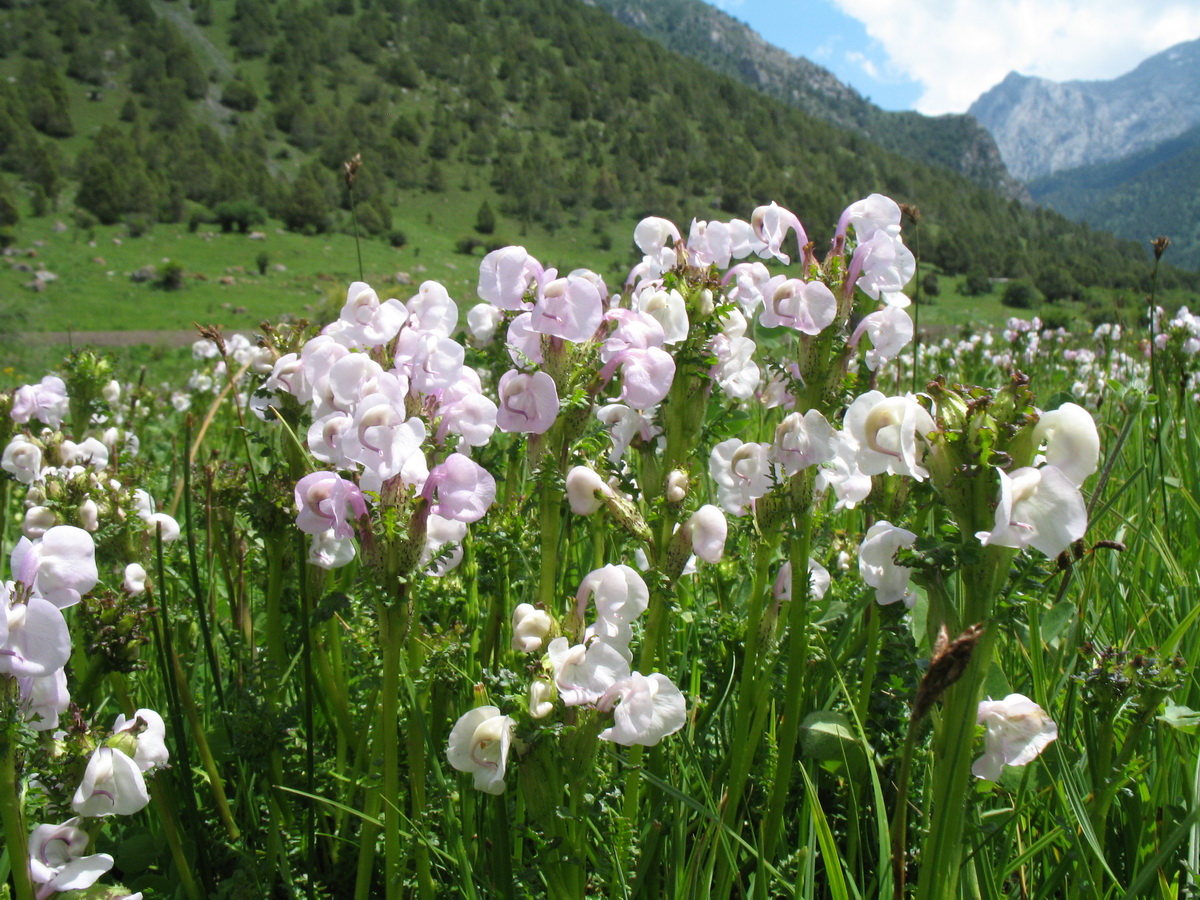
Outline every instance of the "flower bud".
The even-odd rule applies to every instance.
[[[689,485],[689,480],[686,473],[678,469],[670,472],[667,479],[666,488],[666,496],[669,503],[676,504],[681,503],[686,497]]]
[[[613,489],[605,483],[595,471],[586,466],[576,466],[569,471],[565,479],[568,499],[573,513],[580,515],[590,515],[595,512],[603,505],[604,499],[613,496]]]
[[[692,549],[696,556],[708,563],[716,563],[722,558],[728,530],[726,518],[721,509],[712,505],[704,505],[689,518],[685,528],[690,533]]]
[[[22,533],[31,540],[37,540],[50,528],[58,523],[54,512],[45,506],[35,506],[27,510],[22,525]]]
[[[97,504],[89,498],[82,502],[78,510],[81,527],[90,532],[95,532],[99,526],[99,512]]]
[[[517,605],[512,617],[512,648],[519,652],[531,653],[539,650],[551,630],[553,623],[548,613],[538,609],[527,603]]]
[[[102,395],[104,399],[108,404],[113,405],[119,401],[121,394],[121,388],[120,383],[114,379],[108,382],[101,390]]]
[[[124,572],[123,589],[128,593],[132,595],[139,595],[145,591],[145,583],[147,578],[147,574],[143,566],[137,563],[132,563],[127,565]]]
[[[533,681],[530,686],[529,699],[529,711],[531,718],[538,719],[544,718],[553,712],[554,688],[549,682],[539,679]]]

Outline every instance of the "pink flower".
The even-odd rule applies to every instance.
[[[786,326],[804,334],[815,336],[831,324],[836,316],[837,302],[832,292],[821,282],[808,282],[778,276],[767,283],[763,290],[764,306],[759,318],[760,323],[766,327]]]
[[[542,266],[523,247],[510,246],[490,252],[481,260],[478,290],[478,296],[498,309],[514,311],[528,309],[529,305],[523,299],[531,283],[541,279],[543,272]]]
[[[656,405],[669,393],[676,369],[673,357],[659,347],[650,347],[643,349],[630,348],[616,355],[601,371],[602,378],[611,378],[617,368],[621,369],[623,378],[622,389],[619,399],[634,409],[644,410]]]
[[[353,513],[353,519],[359,519],[367,514],[365,499],[356,485],[332,472],[316,472],[305,476],[296,484],[295,497],[298,513],[296,524],[301,531],[308,534],[320,534],[331,528],[337,538],[353,538],[354,532],[348,513]]]
[[[782,251],[782,245],[789,231],[795,231],[801,253],[808,242],[806,233],[798,218],[791,212],[773,202],[768,206],[761,206],[755,209],[751,218],[751,226],[755,235],[766,246],[757,250],[758,256],[765,258],[771,255],[784,264],[790,264],[790,257]]]
[[[66,608],[79,602],[82,595],[91,590],[99,580],[94,556],[95,544],[90,534],[85,530],[72,526],[60,525],[47,529],[38,542],[32,543],[23,538],[12,551],[12,570],[17,580],[30,585],[36,592],[59,608]]]
[[[347,298],[338,318],[347,325],[343,333],[360,346],[367,347],[381,346],[396,337],[408,318],[408,312],[398,299],[390,299],[381,303],[376,292],[365,282],[353,282],[347,292]]]
[[[603,307],[602,296],[594,281],[580,275],[571,275],[556,279],[545,286],[532,310],[530,325],[533,331],[581,344],[595,335],[603,320]]]
[[[558,415],[559,403],[555,381],[546,373],[541,371],[529,374],[509,370],[501,378],[498,386],[499,406],[496,413],[496,425],[504,432],[543,434],[553,425]]]
[[[455,452],[430,471],[422,492],[427,499],[432,499],[431,513],[468,524],[480,520],[495,499],[496,485],[494,478],[484,469],[468,457]]]

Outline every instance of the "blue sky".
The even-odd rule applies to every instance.
[[[885,109],[917,109],[928,114],[965,112],[970,103],[1013,70],[1058,81],[1114,78],[1132,69],[1142,60],[1179,42],[1200,38],[1200,3],[1195,0],[707,0],[752,27],[774,45],[817,62]]]

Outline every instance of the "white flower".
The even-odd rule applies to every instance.
[[[547,652],[555,674],[555,685],[564,704],[568,706],[595,704],[610,687],[630,674],[629,662],[617,647],[596,639],[587,648],[582,644],[571,646],[566,637],[557,637],[549,643]]]
[[[837,433],[820,412],[814,409],[802,415],[797,412],[790,413],[776,429],[774,443],[771,449],[772,458],[783,467],[784,473],[790,476],[809,466],[831,461],[837,454]]]
[[[983,544],[1022,549],[1031,545],[1049,557],[1056,557],[1084,535],[1087,525],[1086,507],[1077,486],[1055,466],[1047,465],[1040,468],[1027,467],[1016,470],[1010,475],[1002,470],[996,470],[1001,480],[993,530],[977,532],[976,536]]]
[[[1034,431],[1034,440],[1045,445],[1045,462],[1057,468],[1077,486],[1081,486],[1086,478],[1098,469],[1100,441],[1094,420],[1086,410],[1074,403],[1065,403],[1057,409],[1043,413]]]
[[[1057,726],[1040,706],[1024,695],[1012,693],[1000,701],[986,700],[978,704],[977,723],[985,726],[985,752],[973,765],[972,772],[977,777],[995,781],[999,779],[1004,765],[1023,766],[1035,759],[1057,736]]]
[[[926,444],[926,436],[937,428],[933,419],[912,395],[887,397],[878,391],[871,391],[856,398],[847,410],[844,420],[844,427],[857,443],[857,465],[863,474],[872,475],[884,473],[912,476],[920,481],[930,476],[921,463]]]
[[[448,740],[447,759],[454,769],[473,774],[475,788],[486,793],[497,795],[503,792],[508,753],[511,745],[514,719],[501,715],[499,709],[493,706],[482,706],[467,712],[454,724]]]
[[[84,890],[90,887],[114,865],[113,857],[107,854],[82,855],[90,842],[89,834],[74,826],[79,822],[79,818],[73,818],[60,825],[41,824],[35,827],[31,833],[28,844],[31,881],[44,886],[47,893]]]
[[[603,712],[613,710],[614,725],[600,733],[599,738],[626,746],[639,745],[654,746],[664,737],[680,730],[686,722],[686,704],[682,692],[665,676],[656,672],[646,677],[635,671],[630,676],[612,685],[596,703],[597,709]]]
[[[41,446],[18,434],[7,445],[0,460],[0,468],[10,473],[20,482],[28,485],[40,478],[42,467],[42,451]]]
[[[765,495],[774,484],[770,458],[770,445],[754,443],[744,443],[736,438],[731,438],[716,445],[710,454],[709,473],[718,486],[718,501],[724,510],[736,516],[742,516],[750,504]]]
[[[21,527],[22,534],[31,541],[35,541],[42,537],[45,532],[57,524],[57,518],[54,512],[46,506],[32,506],[27,509]]]
[[[529,711],[531,718],[537,719],[546,718],[553,710],[554,688],[548,681],[536,679],[530,684],[529,699]]]
[[[135,760],[118,749],[105,745],[96,749],[87,766],[83,779],[72,800],[72,808],[80,816],[130,815],[139,811],[148,804],[150,799],[142,773]]]
[[[136,750],[133,757],[135,763],[141,772],[146,772],[169,761],[169,752],[165,743],[166,730],[164,721],[158,713],[152,710],[143,708],[136,711],[132,720],[128,721],[123,714],[118,715],[113,727],[113,735],[130,735],[136,739]]]
[[[882,606],[901,600],[911,609],[916,600],[908,588],[908,584],[911,570],[896,564],[893,557],[900,547],[911,547],[917,538],[914,533],[882,520],[872,525],[865,536],[859,551],[860,573],[865,583],[875,589],[877,602]]]

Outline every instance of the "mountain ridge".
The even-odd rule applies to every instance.
[[[1200,122],[1200,39],[1180,43],[1149,58],[1128,73],[1111,80],[1057,82],[1012,72],[973,103],[967,112],[991,133],[1010,172],[1025,182],[1061,171],[1116,160],[1181,134]]]
[[[648,36],[669,49],[689,57],[836,126],[862,135],[893,153],[927,164],[947,167],[1007,197],[1028,202],[1028,196],[1020,182],[1009,173],[992,136],[967,115],[929,117],[913,112],[893,112],[880,109],[828,70],[806,58],[793,55],[776,46],[735,17],[700,0],[581,0],[584,4],[606,10],[619,21]]]

